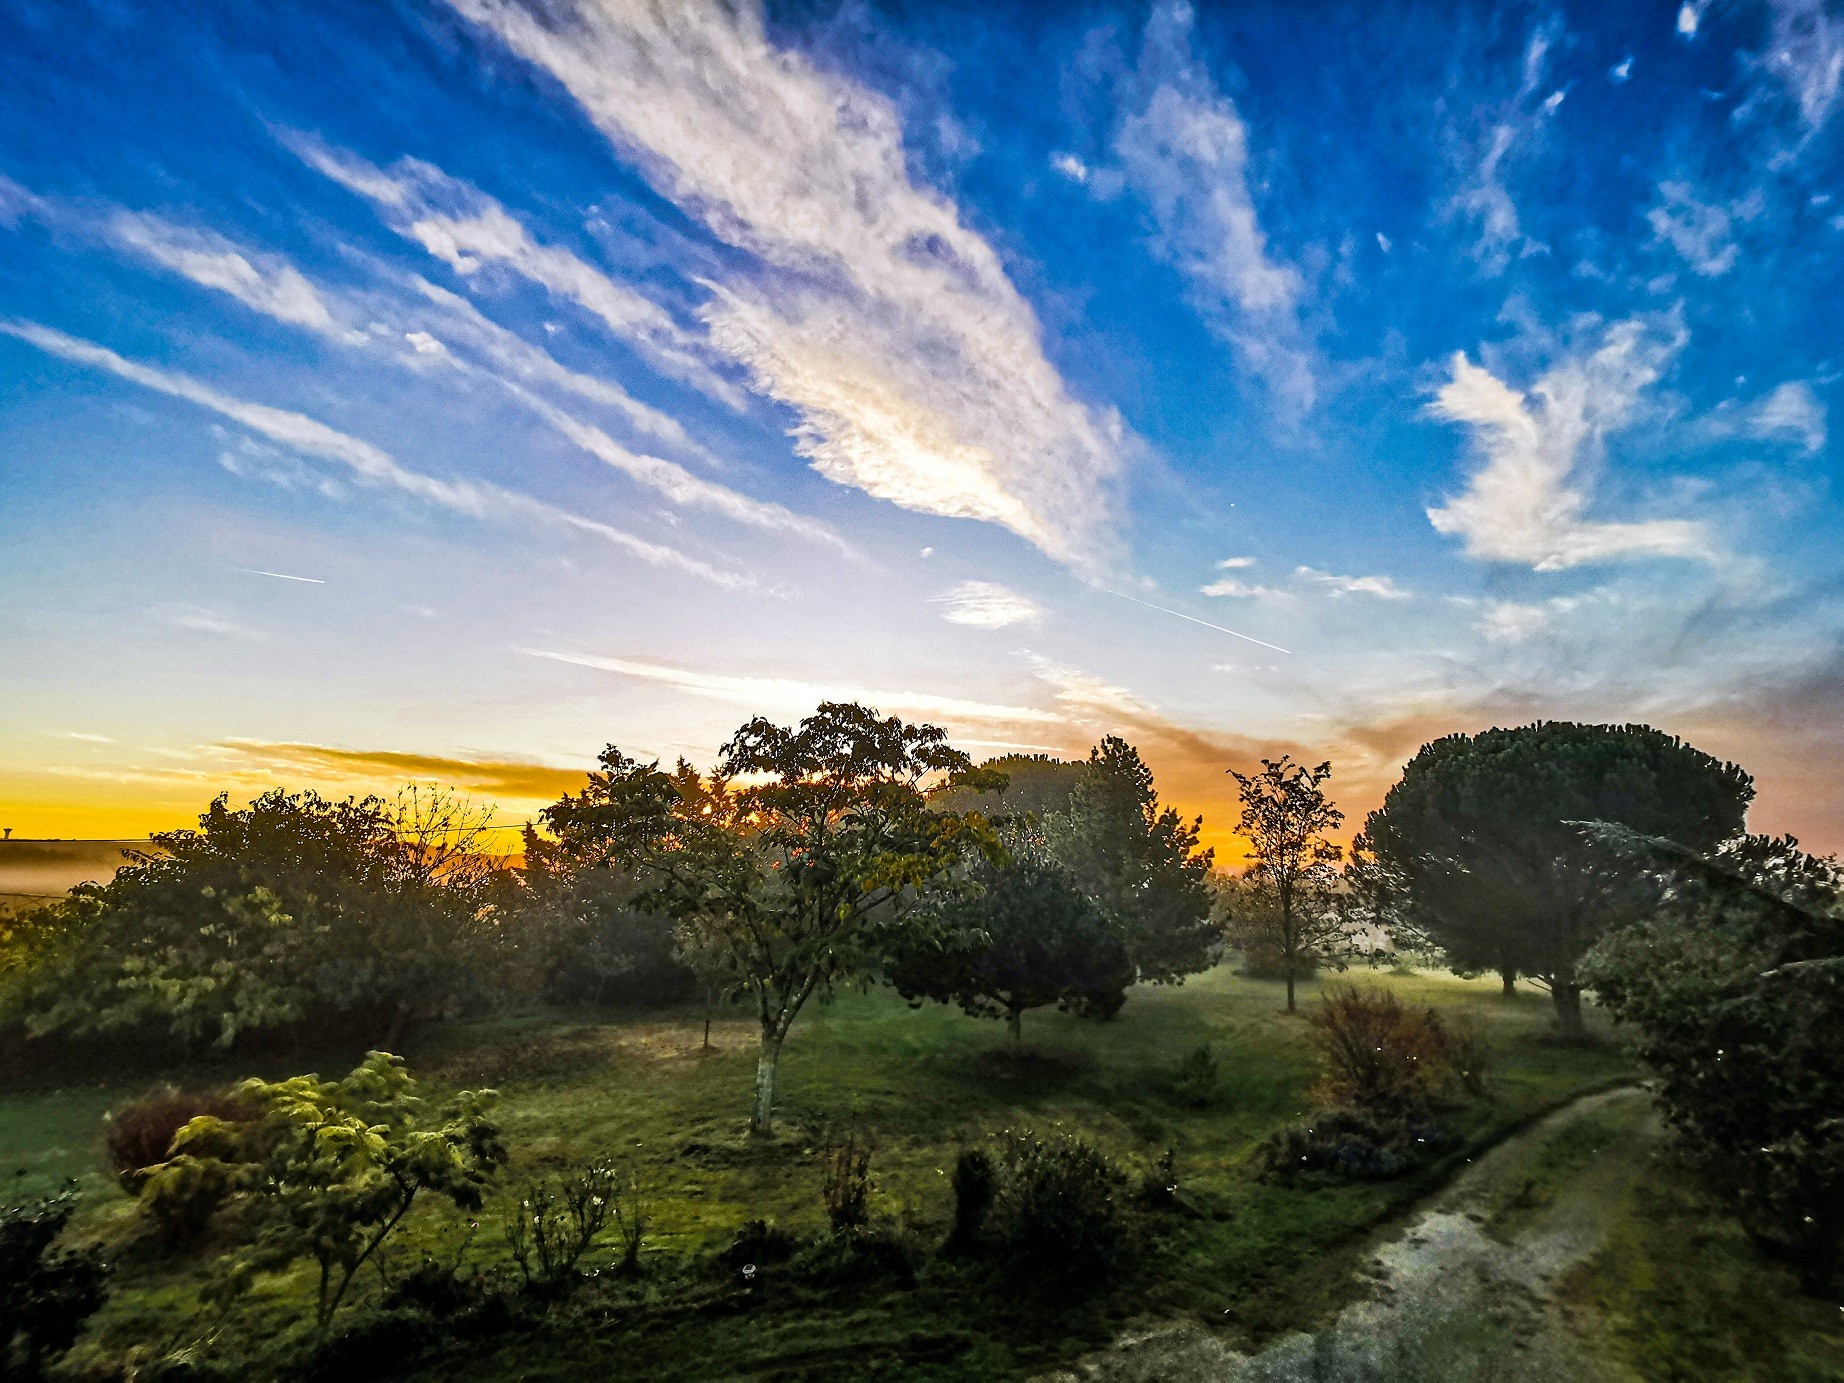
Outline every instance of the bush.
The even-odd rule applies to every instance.
[[[981,1149],[964,1149],[958,1155],[952,1176],[952,1185],[955,1201],[953,1225],[944,1248],[946,1252],[965,1252],[974,1249],[980,1241],[995,1193],[995,1169],[991,1157]]]
[[[36,1379],[50,1362],[70,1348],[87,1320],[104,1302],[107,1269],[97,1248],[58,1249],[55,1245],[75,1210],[74,1183],[57,1194],[0,1208],[0,1378]]]
[[[1383,1180],[1401,1176],[1457,1143],[1453,1135],[1439,1126],[1415,1117],[1390,1118],[1351,1108],[1331,1109],[1304,1123],[1277,1130],[1258,1146],[1255,1163],[1264,1179],[1283,1180],[1314,1174],[1345,1181]]]
[[[872,1185],[869,1175],[872,1148],[858,1142],[855,1134],[828,1149],[825,1158],[823,1193],[828,1220],[835,1232],[863,1225],[868,1217],[868,1199]]]
[[[867,1283],[895,1283],[905,1287],[913,1285],[915,1278],[912,1250],[902,1233],[889,1223],[852,1225],[825,1235],[799,1254],[794,1266],[799,1275],[815,1285],[838,1288]]]
[[[786,1262],[793,1256],[798,1245],[793,1235],[768,1220],[758,1218],[743,1225],[732,1244],[718,1255],[719,1261],[726,1266],[739,1269],[748,1266],[767,1266]]]
[[[1126,1178],[1099,1149],[1060,1129],[1047,1134],[1007,1131],[1000,1136],[1000,1175],[991,1214],[994,1242],[1022,1269],[1049,1279],[1096,1283],[1112,1275],[1126,1247],[1126,1227],[1120,1199]]]
[[[1172,1077],[1171,1089],[1174,1100],[1184,1106],[1200,1109],[1208,1107],[1217,1101],[1223,1091],[1220,1065],[1209,1044],[1205,1043],[1190,1051],[1180,1063]]]
[[[1324,1075],[1314,1094],[1319,1102],[1330,1107],[1348,1107],[1389,1116],[1420,1114],[1456,1100],[1463,1092],[1478,1092],[1483,1078],[1483,1050],[1471,1034],[1449,1026],[1430,1008],[1417,1009],[1405,1005],[1390,991],[1368,986],[1330,985],[1311,1016],[1312,1040],[1324,1063]]]
[[[504,1240],[528,1287],[553,1288],[576,1275],[578,1264],[613,1219],[622,1231],[624,1246],[623,1266],[635,1267],[644,1227],[643,1203],[637,1177],[605,1161],[529,1186],[514,1203],[503,1228]]]
[[[247,1121],[254,1113],[231,1092],[185,1091],[169,1088],[144,1097],[105,1117],[104,1130],[105,1158],[111,1172],[127,1194],[138,1195],[151,1169],[167,1161],[175,1135],[196,1117],[209,1116],[230,1123]]]

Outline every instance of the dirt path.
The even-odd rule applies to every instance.
[[[1129,1337],[1054,1378],[1122,1383],[1233,1380],[1244,1383],[1322,1380],[1365,1382],[1490,1379],[1497,1383],[1597,1383],[1610,1377],[1589,1354],[1554,1293],[1561,1277],[1600,1247],[1606,1210],[1628,1191],[1662,1132],[1649,1096],[1631,1086],[1584,1097],[1547,1116],[1485,1154],[1372,1253],[1360,1271],[1368,1291],[1315,1334],[1288,1337],[1251,1359],[1232,1352],[1221,1340],[1193,1326],[1170,1326]]]

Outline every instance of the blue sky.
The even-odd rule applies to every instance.
[[[464,783],[521,820],[606,744],[701,761],[748,714],[790,717],[833,695],[944,723],[973,752],[1078,751],[1111,730],[1140,742],[1171,795],[1228,826],[1226,767],[1278,749],[1330,759],[1355,814],[1430,735],[1546,716],[1655,722],[1748,765],[1763,782],[1757,824],[1844,846],[1837,463],[1832,442],[1844,236],[1839,144],[1844,12],[1810,0],[1631,6],[689,6],[454,0],[447,4],[10,5],[0,25],[0,348],[1,814],[24,833],[132,833],[186,818],[213,791],[285,783],[355,791],[425,774]]]

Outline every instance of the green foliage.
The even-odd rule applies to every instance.
[[[1179,1104],[1196,1109],[1208,1108],[1221,1099],[1224,1087],[1221,1065],[1209,1042],[1194,1048],[1181,1060],[1172,1077],[1171,1088],[1173,1097]]]
[[[374,1051],[344,1079],[333,1083],[308,1074],[273,1083],[250,1079],[238,1087],[238,1098],[258,1116],[235,1124],[206,1115],[187,1125],[174,1142],[172,1158],[147,1179],[143,1195],[152,1206],[173,1195],[219,1201],[243,1245],[225,1265],[223,1289],[235,1295],[259,1272],[274,1272],[306,1257],[318,1266],[316,1318],[323,1329],[337,1311],[360,1267],[369,1262],[424,1193],[475,1211],[507,1156],[496,1126],[487,1115],[495,1095],[489,1091],[461,1091],[426,1120],[412,1079],[400,1058]]]
[[[0,1207],[0,1378],[33,1379],[74,1343],[87,1320],[103,1304],[108,1271],[98,1248],[58,1248],[57,1242],[75,1211],[75,1189],[68,1188],[53,1195]]]
[[[1041,825],[1049,853],[1070,875],[1124,941],[1138,980],[1170,984],[1207,968],[1217,957],[1220,941],[1210,920],[1210,899],[1207,885],[1213,852],[1197,845],[1201,818],[1186,823],[1174,808],[1160,806],[1151,772],[1132,745],[1111,735],[1093,749],[1064,809],[1045,816]]]
[[[1635,914],[1636,902],[1621,870],[1610,869],[1573,823],[1607,822],[1703,851],[1738,833],[1754,790],[1749,775],[1651,727],[1545,723],[1448,737],[1424,745],[1367,823],[1364,835],[1382,893],[1406,941],[1432,940],[1461,967],[1477,972],[1502,969],[1535,977],[1550,987],[1564,1031],[1581,1031],[1579,961],[1600,935]]]
[[[1323,788],[1332,773],[1328,762],[1309,769],[1285,756],[1278,760],[1263,759],[1261,772],[1247,775],[1231,770],[1243,805],[1238,830],[1250,843],[1250,861],[1240,888],[1221,896],[1229,903],[1226,934],[1247,954],[1274,959],[1286,979],[1288,1012],[1294,1012],[1296,979],[1323,965],[1342,968],[1352,931],[1338,898],[1336,865],[1343,852],[1325,834],[1340,825],[1344,815],[1332,805]]]
[[[636,1172],[605,1160],[528,1186],[515,1199],[502,1229],[508,1250],[527,1286],[552,1290],[575,1278],[581,1261],[613,1221],[623,1243],[622,1267],[629,1270],[636,1268],[646,1226],[645,1200]]]
[[[1091,1286],[1100,1285],[1119,1267],[1127,1246],[1127,1225],[1122,1199],[1127,1177],[1096,1147],[1063,1128],[1044,1133],[1007,1130],[999,1136],[998,1181],[989,1220],[992,1243],[1023,1272],[1040,1280]]]
[[[1135,973],[1126,947],[1100,911],[1076,888],[1068,873],[1036,851],[1017,847],[1008,863],[974,870],[978,892],[946,898],[934,911],[934,928],[904,928],[893,935],[898,954],[886,965],[886,977],[905,998],[954,1002],[970,1015],[1007,1019],[1014,1041],[1021,1036],[1021,1014],[1051,1004],[1089,1017],[1110,1017],[1120,1009]]]
[[[1716,1189],[1759,1243],[1793,1263],[1807,1292],[1835,1292],[1844,1255],[1844,1043],[1844,897],[1833,890],[1835,864],[1787,858],[1797,845],[1755,842],[1707,858],[1662,839],[1603,831],[1596,837],[1621,863],[1641,869],[1656,908],[1652,916],[1601,939],[1584,971],[1616,1018],[1641,1030],[1640,1054],[1659,1075],[1659,1100]]]
[[[104,1117],[104,1155],[110,1170],[125,1191],[137,1195],[150,1172],[168,1160],[175,1135],[195,1118],[207,1115],[230,1123],[249,1116],[250,1111],[232,1095],[222,1091],[182,1091],[171,1087],[140,1098]]]
[[[919,897],[974,857],[998,857],[998,841],[982,815],[934,810],[923,789],[930,776],[968,774],[971,763],[934,726],[907,724],[854,704],[825,703],[793,730],[756,718],[737,730],[708,781],[682,762],[672,775],[607,748],[588,788],[548,808],[543,819],[560,838],[594,839],[602,860],[636,880],[633,906],[676,919],[685,956],[720,990],[752,1003],[762,1032],[751,1129],[770,1132],[779,1051],[807,1000],[876,963],[879,929],[886,931]]]
[[[277,789],[236,810],[220,795],[194,829],[164,833],[105,885],[88,885],[19,927],[0,981],[0,1017],[35,1037],[123,1033],[168,1036],[183,1044],[229,1047],[243,1034],[371,1015],[383,1025],[450,1011],[491,969],[494,870],[479,857],[445,849],[422,798],[404,811],[374,798],[336,802]]]
[[[869,1173],[873,1148],[853,1134],[835,1143],[826,1150],[823,1172],[823,1196],[828,1222],[836,1232],[863,1226],[869,1218],[869,1197],[873,1184]]]
[[[1456,1140],[1452,1132],[1423,1118],[1346,1106],[1325,1109],[1301,1122],[1275,1131],[1257,1148],[1254,1161],[1263,1178],[1274,1181],[1317,1176],[1339,1181],[1375,1181],[1400,1177],[1454,1146]]]

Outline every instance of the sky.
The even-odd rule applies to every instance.
[[[1844,321],[1844,8],[1818,0],[1597,4],[673,4],[628,0],[389,0],[251,5],[11,0],[0,16],[0,820],[21,836],[139,836],[275,784],[341,795],[436,779],[493,802],[510,825],[577,783],[602,747],[702,764],[752,715],[790,721],[833,698],[943,725],[969,754],[1079,753],[1109,732],[1139,744],[1167,795],[1233,856],[1234,768],[1277,753],[1333,764],[1337,800],[1357,822],[1427,738],[1546,718],[1655,723],[1757,775],[1753,826],[1844,849],[1844,546],[1832,425]]]

